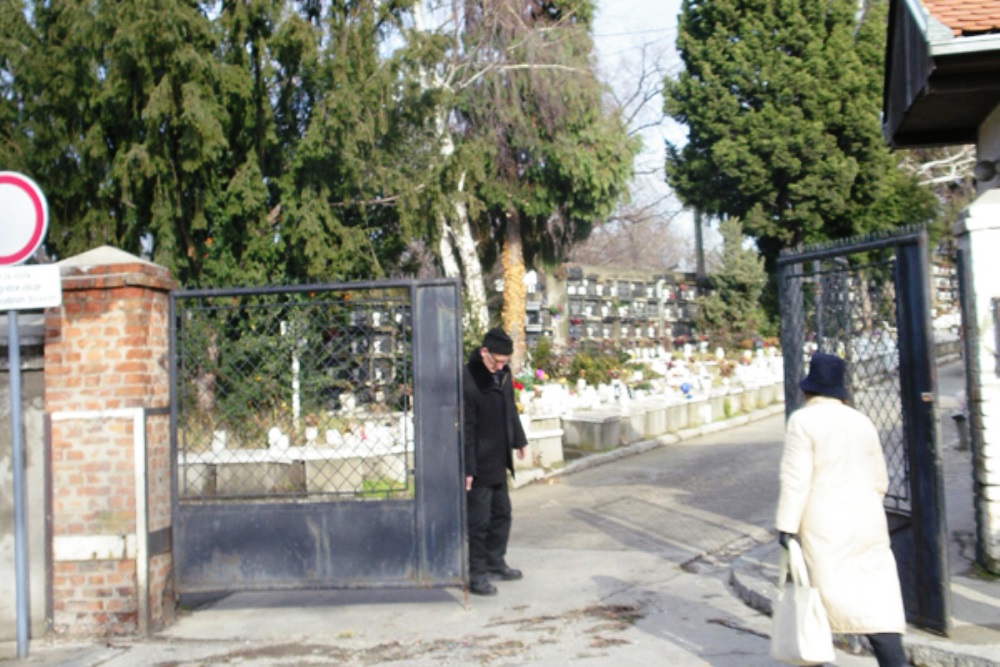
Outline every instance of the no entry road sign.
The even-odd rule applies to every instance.
[[[48,212],[47,203],[41,189],[30,178],[15,172],[0,171],[0,266],[18,265],[24,262],[32,256],[44,239],[48,223]]]

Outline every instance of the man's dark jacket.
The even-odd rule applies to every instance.
[[[495,375],[490,373],[483,362],[480,349],[476,348],[471,354],[464,370],[463,386],[464,398],[464,447],[466,476],[474,477],[473,486],[490,486],[505,482],[507,470],[514,471],[512,449],[526,446],[527,440],[517,412],[514,398],[513,381],[509,366],[505,366]]]

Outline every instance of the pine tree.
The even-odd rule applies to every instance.
[[[422,206],[417,196],[426,148],[419,100],[401,93],[400,53],[386,54],[385,44],[397,33],[411,1],[289,5],[279,0],[254,0],[211,7],[186,0],[138,0],[128,3],[53,0],[25,6],[17,2],[0,3],[0,155],[7,169],[17,168],[34,177],[46,192],[52,214],[46,248],[59,258],[106,243],[139,254],[144,238],[154,241],[153,260],[168,267],[184,286],[343,280],[384,276],[395,269],[408,241],[418,235]]]
[[[52,217],[46,248],[59,258],[107,243],[137,254],[151,238],[154,261],[167,266],[184,286],[334,281],[382,277],[418,270],[420,241],[442,239],[441,212],[463,210],[465,251],[476,261],[494,261],[505,247],[512,271],[538,258],[554,261],[609,211],[625,186],[635,148],[615,114],[603,111],[600,87],[590,67],[592,3],[582,0],[520,4],[507,0],[454,3],[461,21],[454,33],[438,32],[409,39],[415,0],[362,0],[348,4],[262,0],[217,5],[189,0],[138,0],[128,3],[75,0],[36,0],[29,6],[14,0],[0,5],[0,159],[34,177],[47,192]],[[421,85],[421,72],[446,74],[444,86]]]
[[[383,54],[388,35],[398,34],[408,2],[367,1],[331,4],[324,16],[299,18],[300,25],[280,36],[278,48],[282,65],[277,123],[285,156],[284,171],[278,178],[281,211],[279,234],[288,251],[288,264],[309,280],[349,280],[386,277],[402,255],[408,241],[422,234],[420,191],[425,187],[429,141],[422,129],[426,121],[418,101],[404,91],[405,81],[399,73],[407,53]],[[313,41],[304,40],[301,35],[313,35]]]

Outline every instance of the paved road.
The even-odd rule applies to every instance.
[[[515,518],[509,560],[527,573],[524,581],[499,583],[499,596],[471,599],[468,608],[460,591],[333,591],[239,594],[184,614],[175,625],[147,641],[115,641],[99,646],[51,647],[35,642],[27,664],[96,667],[239,665],[243,666],[382,665],[417,667],[476,665],[493,667],[649,665],[735,667],[775,667],[768,655],[769,618],[747,607],[727,586],[728,560],[757,541],[767,539],[777,494],[777,470],[784,416],[780,414],[743,427],[668,446],[517,490],[513,495]],[[840,655],[839,667],[874,666],[872,658]]]
[[[516,518],[511,544],[554,549],[570,544],[575,548],[636,551],[653,554],[679,566],[702,554],[744,544],[749,539],[763,539],[772,521],[777,495],[777,475],[783,420],[780,415],[733,430],[675,444],[523,489],[514,494]]]
[[[633,628],[616,636],[627,643],[606,652],[596,664],[640,664],[640,646],[656,646],[657,664],[744,667],[778,664],[768,658],[769,619],[736,604],[726,582],[729,559],[758,542],[769,539],[778,492],[777,475],[784,421],[780,414],[740,428],[682,442],[517,491],[514,497],[516,519],[512,539],[511,561],[532,575],[532,559],[548,560],[540,553],[566,551],[566,568],[574,571],[588,564],[574,562],[574,555],[587,553],[594,569],[586,574],[604,585],[598,592],[604,606],[633,608],[636,618]],[[600,571],[629,559],[636,563],[625,578],[610,577]],[[837,663],[843,666],[875,664],[871,658],[842,655]],[[512,583],[501,594],[518,591]]]
[[[768,539],[778,492],[777,474],[784,418],[779,414],[749,425],[674,444],[522,488],[513,493],[515,516],[509,561],[527,573],[523,582],[499,582],[500,594],[492,598],[472,598],[468,607],[459,591],[333,591],[239,594],[184,614],[175,625],[147,641],[114,641],[102,646],[50,647],[35,642],[28,664],[95,667],[239,665],[243,666],[380,665],[427,667],[444,665],[521,666],[609,666],[648,665],[732,667],[775,667],[768,654],[769,619],[746,606],[728,587],[728,560],[757,543]],[[961,381],[961,370],[940,370],[942,412],[952,409]],[[839,654],[839,667],[875,666],[874,658]],[[968,475],[966,465],[945,474]],[[954,441],[954,431],[944,432],[943,441]]]

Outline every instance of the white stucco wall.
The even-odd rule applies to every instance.
[[[994,316],[994,299],[1000,299],[1000,211],[1000,187],[983,190],[954,229],[959,249],[964,258],[965,270],[962,277],[965,296],[963,307],[963,328],[968,341],[967,376],[967,389],[972,431],[974,476],[978,482],[974,501],[977,515],[978,559],[983,566],[1000,573],[1000,359],[997,347],[999,323]],[[1000,151],[999,141],[990,145]],[[1000,141],[1000,132],[994,132],[994,136]],[[1000,115],[994,114],[995,120],[1000,121]],[[998,122],[992,129],[1000,129]]]

